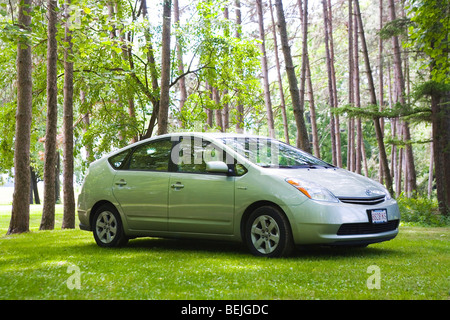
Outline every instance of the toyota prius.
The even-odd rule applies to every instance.
[[[252,254],[267,257],[287,256],[296,246],[309,245],[334,245],[363,246],[393,239],[398,233],[400,215],[397,203],[382,185],[370,179],[329,164],[303,151],[274,139],[252,135],[209,133],[178,133],[159,136],[141,141],[114,152],[90,164],[78,201],[78,212],[81,230],[91,231],[97,244],[102,247],[112,247],[125,245],[129,239],[140,237],[191,238],[210,240],[225,240],[245,243]]]

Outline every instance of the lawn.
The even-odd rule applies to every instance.
[[[95,244],[92,234],[78,229],[70,230],[38,231],[41,212],[41,206],[33,206],[31,216],[31,233],[6,236],[10,215],[9,206],[0,206],[0,300],[11,299],[219,299],[402,299],[423,299],[446,300],[450,298],[450,228],[401,227],[399,236],[394,240],[357,249],[331,248],[314,248],[299,250],[292,257],[281,259],[264,259],[251,256],[242,245],[211,242],[170,240],[147,238],[131,240],[127,247],[116,249],[102,249]],[[57,226],[61,225],[61,206],[57,206]]]

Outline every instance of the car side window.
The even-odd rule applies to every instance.
[[[216,147],[209,141],[201,139],[191,139],[191,137],[182,137],[179,144],[174,148],[175,152],[178,152],[177,159],[173,159],[177,168],[176,172],[195,173],[207,173],[206,168],[206,162],[213,161],[222,161],[226,163],[226,154],[220,149]]]
[[[126,150],[126,151],[120,153],[109,158],[108,160],[110,164],[114,169],[118,170],[122,169],[130,150]]]
[[[136,148],[131,157],[129,163],[129,170],[156,171],[168,171],[169,166],[169,162],[172,144],[171,140],[161,140],[142,145]]]

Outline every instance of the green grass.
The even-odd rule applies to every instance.
[[[238,299],[431,299],[444,300],[449,299],[450,281],[450,228],[401,227],[399,236],[391,241],[372,245],[364,249],[324,248],[305,249],[296,252],[292,257],[283,259],[264,259],[251,256],[242,245],[211,242],[170,240],[147,238],[131,240],[127,247],[116,249],[102,249],[96,245],[91,233],[78,230],[68,230],[38,231],[42,207],[32,207],[30,233],[6,236],[10,215],[9,206],[0,206],[0,299]],[[380,271],[380,289],[368,289],[367,280],[374,273],[367,273],[368,267],[376,264]],[[68,267],[76,267],[80,272],[80,288],[70,290],[67,284],[76,274]],[[61,225],[61,206],[57,210],[57,226]]]

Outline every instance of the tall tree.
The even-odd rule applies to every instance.
[[[222,112],[223,120],[222,118],[223,127],[223,131],[226,132],[226,131],[229,127],[229,105],[228,101],[225,101]],[[229,18],[229,10],[227,6],[224,9],[223,14],[224,12],[224,17],[228,22]],[[230,34],[229,30],[230,31],[228,27],[226,27],[225,30],[225,37],[229,38]],[[223,97],[228,95],[228,89],[224,89],[223,93]]]
[[[265,44],[265,39],[264,18],[262,4],[262,0],[256,0],[256,7],[258,18],[260,49],[262,54],[261,57],[262,75],[263,81],[264,95],[264,99],[266,108],[267,118],[267,123],[270,137],[275,138],[274,122],[273,115],[269,84],[268,73],[268,67],[266,51]]]
[[[29,207],[30,185],[30,137],[32,117],[32,56],[30,44],[26,36],[22,35],[18,37],[16,66],[17,72],[17,103],[16,118],[14,163],[15,173],[14,188],[11,218],[7,234],[21,233],[29,231]],[[26,33],[30,32],[32,0],[24,0],[19,3],[18,27]]]
[[[278,45],[276,28],[274,16],[273,11],[272,1],[269,0],[269,6],[271,15],[272,29],[273,33],[274,49],[276,67],[277,73],[278,85],[280,97],[280,105],[282,116],[283,125],[284,131],[284,138],[286,143],[289,144],[289,131],[286,110],[286,106],[284,94],[283,85],[281,74],[279,57],[278,50]]]
[[[339,130],[336,127],[336,116],[333,111],[337,105],[335,101],[336,95],[334,94],[335,90],[335,85],[333,81],[333,69],[332,64],[333,59],[332,55],[330,51],[330,30],[329,26],[330,22],[329,19],[328,8],[326,0],[322,0],[323,13],[324,23],[324,33],[325,51],[327,68],[328,90],[328,95],[330,111],[330,135],[331,139],[332,159],[333,165],[342,166],[341,160],[340,149],[340,143],[338,139]]]
[[[334,45],[333,34],[333,22],[332,7],[331,0],[327,0],[328,8],[328,23],[327,23],[329,43],[330,59],[331,79],[333,99],[333,107],[336,111],[338,107],[337,81],[336,79],[335,62]],[[335,130],[334,130],[336,138],[335,141],[336,159],[338,167],[342,167],[341,137],[340,122],[340,117],[338,113],[337,113],[330,118],[334,120],[332,125],[334,126]]]
[[[56,176],[57,156],[57,145],[56,141],[58,112],[57,107],[57,42],[56,37],[57,11],[57,0],[47,0],[47,13],[48,17],[47,36],[47,119],[46,124],[45,147],[44,172],[44,200],[42,217],[40,230],[50,230],[54,228],[55,218],[56,186],[55,183]]]
[[[426,101],[431,105],[431,116],[436,186],[438,203],[441,214],[450,216],[450,97],[450,63],[449,54],[450,8],[448,1],[444,0],[424,1],[413,0],[409,10],[412,15],[412,24],[409,30],[410,40],[410,46],[415,47],[424,55],[424,59],[429,65],[427,76],[428,80],[420,86],[419,96],[424,96],[430,100]]]
[[[310,153],[311,149],[306,128],[304,117],[304,111],[300,103],[298,84],[292,59],[287,32],[286,22],[282,2],[281,0],[276,0],[275,5],[277,10],[278,24],[282,49],[285,60],[285,66],[289,84],[293,109],[297,127],[297,146],[305,151]]]
[[[311,124],[312,141],[313,153],[316,157],[320,157],[320,151],[318,134],[317,129],[316,113],[314,99],[313,88],[312,84],[310,67],[307,40],[307,26],[308,22],[307,18],[308,14],[308,4],[307,0],[306,0],[303,5],[302,0],[298,0],[298,4],[302,26],[303,34],[304,34],[303,41],[302,59],[304,59],[305,65],[305,74],[309,104]]]
[[[398,36],[394,35],[392,38],[393,55],[394,69],[394,80],[396,92],[395,97],[396,98],[395,102],[400,103],[403,108],[406,106],[405,91],[405,82],[402,67],[402,63],[399,40]],[[405,188],[408,189],[407,196],[410,196],[412,191],[416,189],[416,177],[414,160],[412,147],[411,144],[411,136],[408,122],[404,121],[403,124],[403,138],[406,143],[405,151],[406,169],[407,178],[405,182],[409,185]],[[389,0],[389,4],[388,9],[390,21],[395,21],[396,19],[395,4],[393,0]]]
[[[348,67],[349,71],[348,82],[348,101],[349,105],[353,107],[354,103],[355,96],[354,94],[355,86],[354,79],[355,81],[354,72],[355,74],[354,65],[354,39],[353,35],[354,31],[353,22],[353,13],[352,6],[353,8],[352,0],[348,0]],[[349,114],[348,122],[348,126],[347,131],[348,131],[347,142],[347,169],[354,172],[354,152],[355,150],[354,145],[355,141],[354,130],[354,118]]]
[[[238,88],[237,93],[236,118],[236,132],[241,133],[243,133],[244,125],[244,107],[241,100],[241,94]],[[241,5],[240,0],[235,0],[235,4],[236,24],[236,28],[235,37],[239,39],[241,38],[242,31],[241,28],[242,28],[241,23],[242,25]],[[242,73],[242,70],[238,71]]]
[[[379,100],[378,98],[379,106],[379,110],[383,112],[384,106],[384,74],[383,67],[384,69],[383,60],[383,38],[380,36],[378,40],[378,70],[379,92]],[[379,0],[379,30],[383,29],[383,0]],[[382,172],[383,166],[379,165],[379,179],[380,183],[383,183],[384,172]],[[384,132],[384,118],[380,118],[380,123],[382,131]],[[393,148],[391,152],[393,156],[395,153],[395,148]]]
[[[354,57],[353,61],[354,65],[354,101],[356,109],[361,107],[360,90],[359,60],[358,32],[359,31],[357,17],[355,13],[354,18],[354,47],[353,51]],[[352,160],[354,162],[353,167],[355,173],[361,174],[362,148],[363,139],[362,136],[362,127],[361,118],[357,118],[355,121],[355,129],[356,133],[355,140],[355,149],[354,156]],[[356,0],[354,4],[356,5]]]
[[[370,63],[367,46],[366,44],[363,26],[360,10],[359,4],[359,0],[355,0],[355,10],[358,21],[358,26],[360,30],[360,35],[362,51],[364,59],[368,83],[369,87],[370,99],[370,104],[376,107],[377,103],[375,88]],[[383,167],[385,182],[386,186],[390,193],[393,193],[393,188],[392,179],[389,168],[385,146],[383,138],[383,134],[380,122],[380,116],[375,116],[373,120],[376,133],[377,141],[379,149],[380,158],[380,162]]]
[[[183,53],[181,34],[177,33],[176,40],[176,49],[178,69],[180,75],[184,74]],[[178,80],[180,93],[179,104],[179,111],[181,112],[185,103],[187,99],[187,94],[185,77],[182,77]],[[180,28],[180,15],[179,2],[178,0],[174,0],[174,21],[176,25],[176,28]],[[181,125],[181,120],[180,123]]]
[[[75,228],[75,205],[73,181],[74,171],[74,152],[73,129],[73,72],[72,39],[72,33],[70,29],[70,11],[71,0],[66,0],[65,7],[65,38],[64,61],[64,87],[63,120],[63,135],[64,139],[63,148],[63,217],[62,228]]]
[[[154,50],[151,37],[151,33],[149,28],[144,28],[144,36],[146,41],[147,61],[148,66],[150,70],[152,92],[160,92],[160,88],[158,82],[158,72],[155,59]],[[152,136],[155,125],[159,114],[160,102],[160,97],[156,97],[147,90],[144,89],[144,91],[152,103],[153,109],[151,117],[145,133],[140,137],[143,139],[149,138]],[[148,21],[149,20],[146,0],[141,0],[142,12],[143,18]],[[137,77],[133,77],[138,83],[141,88],[143,85]]]
[[[169,92],[170,86],[170,60],[171,16],[171,0],[164,0],[163,5],[163,23],[162,32],[161,71],[161,83],[160,100],[158,122],[158,135],[164,134],[168,132],[168,116],[170,100]]]

